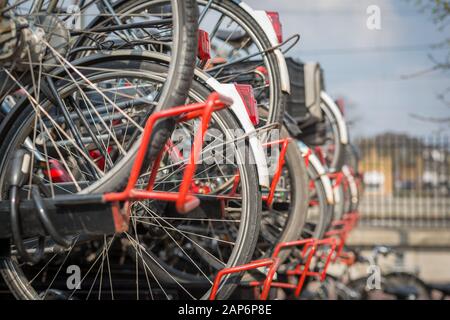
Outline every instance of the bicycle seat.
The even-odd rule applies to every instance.
[[[419,295],[419,293],[416,287],[412,286],[391,286],[393,287],[388,287],[384,289],[384,292],[391,295],[394,295],[397,299],[402,300],[414,299],[415,298]]]
[[[429,285],[431,289],[439,291],[445,295],[446,296],[450,296],[450,283],[446,283],[448,284],[431,284]]]
[[[242,41],[248,37],[247,33],[240,31],[219,30],[218,30],[216,34],[216,37],[221,40],[224,41],[236,42],[240,42]]]

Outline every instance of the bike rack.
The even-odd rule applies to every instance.
[[[128,182],[124,190],[120,192],[100,194],[77,195],[58,195],[51,199],[41,199],[36,196],[34,201],[26,200],[14,202],[15,207],[19,213],[23,210],[35,210],[38,203],[39,215],[17,215],[18,220],[14,224],[8,219],[12,204],[8,201],[0,201],[0,221],[6,226],[0,235],[6,238],[12,235],[11,226],[22,225],[19,236],[27,236],[49,234],[63,244],[68,245],[62,236],[80,232],[88,234],[110,234],[116,232],[123,232],[128,229],[130,202],[140,200],[161,200],[175,202],[177,210],[182,214],[194,209],[201,201],[191,193],[190,187],[196,168],[196,163],[201,153],[205,135],[211,119],[212,113],[231,105],[232,101],[216,93],[212,93],[205,102],[171,108],[152,114],[147,120],[142,134],[141,143],[134,161]],[[178,192],[153,191],[158,169],[164,150],[160,152],[153,165],[148,184],[145,189],[139,189],[137,185],[152,137],[153,130],[156,124],[168,118],[175,118],[178,123],[197,118],[201,119],[200,126],[194,136],[194,140],[186,167],[183,173],[183,179]],[[40,195],[36,190],[35,195]],[[44,229],[42,225],[45,221]]]
[[[280,243],[278,247],[283,248],[291,246],[295,246],[299,243],[301,246],[303,243],[303,248],[301,256],[301,261],[306,258],[305,263],[299,262],[295,268],[285,272],[288,277],[296,276],[298,277],[297,284],[293,285],[289,283],[273,283],[273,286],[288,289],[293,289],[295,297],[299,297],[302,291],[307,276],[308,277],[318,277],[320,281],[324,281],[326,277],[326,273],[330,264],[332,257],[335,252],[337,243],[335,239],[331,238],[321,239],[322,240],[314,239],[308,239],[290,243]],[[315,265],[317,268],[320,262],[324,262],[324,265],[320,271],[311,271],[311,264],[314,257],[317,258]],[[317,255],[320,246],[330,246],[328,254],[322,255]]]
[[[344,174],[341,172],[335,172],[333,173],[328,173],[329,178],[333,180],[334,180],[333,187],[333,188],[337,188],[341,185],[344,184],[345,187],[344,177],[345,178]]]
[[[236,267],[221,269],[215,279],[213,289],[210,296],[210,300],[214,300],[217,292],[218,285],[222,277],[226,274],[238,273],[261,267],[270,267],[264,281],[252,281],[248,283],[248,287],[262,287],[260,298],[260,300],[267,300],[271,287],[280,287],[284,288],[295,289],[295,285],[287,283],[273,282],[273,278],[279,266],[279,260],[278,256],[280,251],[289,247],[302,246],[309,244],[312,248],[308,253],[305,265],[305,270],[307,270],[315,252],[316,244],[317,239],[306,239],[296,241],[280,243],[277,246],[271,258],[253,261],[248,264]],[[299,285],[303,285],[305,275],[299,278]],[[307,250],[303,250],[302,255],[304,259]]]
[[[308,168],[310,163],[310,158],[313,152],[312,151],[309,147],[306,152],[302,155],[304,159],[306,168]]]
[[[279,288],[293,290],[295,297],[299,297],[304,286],[307,277],[316,277],[322,282],[326,279],[328,267],[333,263],[339,262],[350,265],[354,263],[355,259],[354,255],[343,251],[347,239],[349,234],[357,224],[359,217],[359,212],[349,212],[344,214],[343,218],[332,222],[331,226],[331,230],[325,233],[325,239],[316,239],[312,238],[288,242],[279,243],[275,248],[271,258],[253,261],[247,264],[231,268],[226,268],[220,271],[216,277],[212,291],[209,299],[214,301],[221,281],[224,275],[246,271],[263,267],[270,267],[263,281],[251,281],[242,285],[261,289],[260,290],[259,300],[267,300],[271,288]],[[293,277],[297,277],[297,282],[287,282],[273,281],[274,276],[280,266],[278,255],[284,249],[298,247],[302,248],[298,262],[295,267],[285,272],[288,278]],[[285,153],[290,139],[284,139],[264,144],[264,146],[269,146],[281,143],[282,147],[276,172],[272,181],[269,195],[262,198],[271,205],[275,188],[281,175],[281,170],[284,164]],[[334,189],[344,183],[345,178],[342,172],[329,173],[329,177],[334,180]],[[311,148],[307,153],[303,155],[307,167],[309,164],[309,158],[312,153]],[[329,251],[324,253],[319,250],[321,246],[326,247]],[[314,258],[315,269],[311,271],[311,266]]]
[[[215,299],[220,282],[224,275],[246,271],[263,267],[269,267],[266,277],[263,281],[251,281],[246,284],[242,284],[250,287],[261,288],[260,300],[267,300],[271,288],[280,288],[293,290],[296,297],[300,295],[307,277],[319,277],[320,281],[324,281],[326,276],[327,269],[332,261],[332,257],[335,252],[337,240],[333,238],[329,238],[320,240],[311,238],[294,241],[278,243],[271,258],[254,261],[244,265],[220,270],[215,279],[212,291],[211,290],[210,301]],[[281,251],[292,247],[297,247],[301,248],[300,261],[295,268],[286,272],[289,277],[298,276],[297,283],[281,282],[272,280],[280,265],[278,256]],[[310,268],[314,257],[317,257],[317,262],[324,261],[324,265],[320,271],[311,271]],[[319,246],[330,246],[329,252],[325,255],[316,256]]]
[[[242,265],[223,269],[219,271],[214,281],[214,283],[210,293],[209,300],[215,300],[220,283],[223,277],[226,275],[257,269],[263,267],[269,268],[266,278],[263,283],[263,289],[259,300],[266,300],[269,293],[274,276],[279,265],[279,258],[270,258],[253,261],[247,264]]]
[[[285,158],[287,150],[289,144],[292,139],[290,138],[282,139],[265,143],[264,142],[263,147],[269,147],[275,145],[281,145],[281,148],[279,157],[276,170],[272,179],[268,195],[262,197],[269,207],[273,204],[276,188],[280,179],[283,167],[285,164]]]
[[[282,173],[283,166],[285,165],[285,158],[288,146],[292,139],[290,138],[286,138],[284,139],[276,140],[261,144],[264,147],[270,147],[276,145],[281,145],[280,154],[278,158],[277,166],[268,191],[268,195],[262,196],[262,200],[266,202],[266,204],[270,207],[273,203],[277,186]],[[233,185],[231,191],[226,195],[219,196],[224,200],[233,197],[236,193],[240,180],[239,172],[235,176]]]
[[[196,164],[201,153],[205,135],[213,112],[220,110],[230,105],[233,102],[221,96],[217,93],[212,93],[205,102],[197,103],[173,108],[152,114],[148,119],[145,126],[140,147],[133,165],[126,188],[122,192],[114,193],[107,193],[103,195],[104,202],[111,202],[115,203],[144,200],[159,200],[169,202],[175,202],[177,211],[181,213],[186,213],[198,206],[200,201],[197,197],[190,193],[190,187],[196,168]],[[161,151],[154,163],[146,189],[140,189],[136,187],[143,165],[151,139],[154,126],[159,120],[180,116],[178,123],[197,118],[201,118],[201,126],[194,138],[193,145],[191,151],[178,192],[155,191],[154,188],[158,167],[164,151]],[[123,232],[128,226],[128,212],[123,222],[126,222],[121,229]]]
[[[338,243],[336,254],[332,262],[336,262],[339,259],[347,260],[348,262],[349,257],[344,254],[343,251],[344,247],[349,234],[353,229],[356,225],[359,218],[359,213],[355,212],[345,214],[341,220],[333,221],[332,224],[333,229],[326,232],[325,236],[329,237],[333,237],[337,239]]]

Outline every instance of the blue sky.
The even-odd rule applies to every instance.
[[[430,117],[450,117],[450,108],[437,100],[436,96],[450,86],[450,75],[439,71],[404,80],[403,75],[410,75],[434,66],[427,55],[431,53],[439,57],[447,51],[429,49],[428,45],[442,42],[448,35],[448,29],[440,32],[427,14],[419,12],[418,8],[413,5],[414,0],[267,0],[248,0],[247,3],[254,8],[279,11],[282,20],[285,37],[295,33],[301,33],[301,42],[288,54],[306,61],[319,61],[324,66],[327,91],[334,97],[346,97],[348,106],[346,113],[348,118],[358,120],[352,130],[354,136],[366,136],[388,131],[402,132],[422,136],[434,135],[438,132],[450,133],[449,125],[424,122],[413,118],[408,115],[412,113]],[[369,5],[377,5],[381,10],[381,30],[370,30],[366,27],[367,15],[366,10]]]

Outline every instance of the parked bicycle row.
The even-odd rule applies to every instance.
[[[288,57],[290,48],[301,44],[299,35],[283,35],[279,13],[253,9],[242,1],[204,0],[103,0],[57,1],[24,0],[20,1],[0,1],[0,101],[0,273],[16,299],[163,299],[296,298],[316,279],[324,283],[330,264],[350,262],[356,256],[345,249],[345,241],[358,220],[358,201],[363,190],[356,149],[352,146],[341,109],[325,90],[325,75],[319,63],[307,63]]]

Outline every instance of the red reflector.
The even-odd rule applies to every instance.
[[[208,32],[207,32],[203,30],[198,30],[198,58],[203,61],[207,61],[211,58],[210,49],[210,41]]]
[[[264,66],[258,66],[255,70],[255,72],[260,73],[261,77],[262,76],[265,83],[267,85],[269,84],[268,71]]]
[[[94,161],[97,165],[100,170],[104,170],[105,168],[105,158],[99,150],[90,150],[89,153],[90,156]],[[112,148],[110,145],[107,149],[107,153],[110,154],[112,150]]]
[[[245,105],[248,114],[250,119],[253,124],[253,125],[257,125],[259,122],[259,117],[258,113],[257,102],[254,96],[253,88],[251,85],[243,84],[235,84],[235,86],[241,97]]]
[[[279,43],[282,43],[283,41],[282,25],[279,17],[279,13],[277,12],[270,11],[266,11],[266,13],[270,20],[275,31]]]
[[[71,182],[71,180],[70,176],[60,163],[60,162],[54,159],[50,159],[49,162],[50,170],[45,170],[46,174],[51,177],[51,181],[55,183],[70,182]]]

